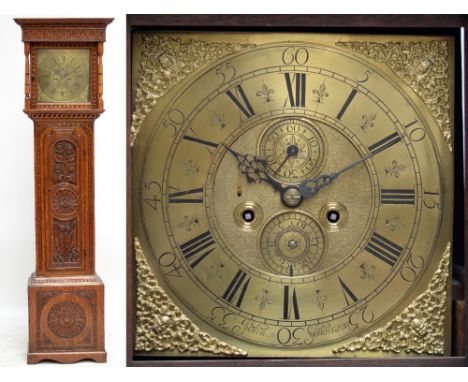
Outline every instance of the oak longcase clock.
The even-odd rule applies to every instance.
[[[384,358],[441,357],[451,355],[451,302],[450,281],[454,187],[453,183],[455,38],[449,36],[413,34],[318,33],[311,31],[174,31],[159,28],[134,30],[131,36],[131,126],[129,138],[131,171],[129,183],[131,194],[130,260],[134,267],[131,295],[130,351],[133,360],[189,359],[200,357],[247,359],[252,358]]]
[[[28,286],[29,310],[29,332],[28,363],[36,363],[42,360],[51,360],[66,363],[87,359],[105,363],[106,355],[104,344],[104,285],[95,271],[94,236],[94,147],[93,138],[94,121],[103,112],[102,89],[102,59],[105,30],[111,19],[15,19],[22,28],[25,57],[25,112],[34,122],[36,222],[36,271],[31,275]]]

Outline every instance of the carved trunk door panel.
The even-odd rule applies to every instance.
[[[36,176],[36,197],[41,199],[45,203],[38,203],[40,207],[36,211],[43,230],[38,236],[38,259],[37,275],[52,275],[56,271],[65,271],[70,274],[94,273],[90,255],[93,248],[93,207],[86,195],[93,195],[92,168],[92,131],[89,122],[71,122],[69,123],[49,123],[39,124],[36,134],[40,138],[35,144],[43,155],[36,159],[39,172],[43,172],[43,177]],[[92,233],[87,236],[86,232]]]

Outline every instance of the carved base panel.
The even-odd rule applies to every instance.
[[[98,275],[77,277],[37,277],[34,272],[29,279],[28,289],[29,311],[29,338],[28,363],[35,363],[45,360],[51,360],[63,363],[71,363],[86,359],[102,362],[106,362],[106,354],[104,346],[104,286]]]

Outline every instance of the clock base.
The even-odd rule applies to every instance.
[[[98,363],[105,363],[107,360],[107,352],[72,352],[68,353],[28,353],[27,358],[27,364],[36,364],[42,361],[48,360],[66,364],[73,363],[85,360],[89,360],[94,361]]]
[[[98,275],[66,277],[38,277],[34,272],[29,279],[28,288],[29,314],[29,347],[27,360],[28,364],[38,363],[43,360],[50,360],[62,363],[73,363],[81,360],[88,359],[98,362],[106,362],[106,353],[104,347],[104,285]]]

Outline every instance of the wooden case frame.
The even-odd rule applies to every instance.
[[[95,271],[94,192],[94,122],[104,110],[102,97],[103,87],[102,57],[106,27],[113,19],[14,19],[22,27],[25,61],[25,97],[24,112],[34,121],[34,138],[36,221],[36,268],[28,283],[29,321],[29,341],[27,363],[36,363],[45,359],[65,363],[77,362],[83,358],[105,363],[107,356],[104,344],[104,284]],[[89,102],[79,103],[68,102],[54,103],[38,102],[37,82],[38,78],[37,51],[44,48],[61,49],[90,49]]]
[[[468,15],[265,15],[127,15],[127,188],[127,366],[134,366],[389,366],[468,366],[468,306],[465,302],[465,298],[468,294],[468,279],[465,269],[468,262],[468,206],[467,202],[468,192],[464,185],[468,179],[468,167],[465,159],[467,146],[466,125],[468,118],[468,81],[466,75],[466,64],[468,57]],[[134,337],[135,321],[134,316],[136,275],[132,234],[132,190],[131,128],[132,106],[131,88],[132,80],[132,37],[133,31],[158,30],[208,31],[219,32],[223,31],[304,32],[326,32],[396,34],[446,35],[454,37],[456,42],[455,87],[454,146],[455,179],[454,188],[454,207],[463,203],[464,208],[454,208],[454,216],[452,284],[453,305],[452,356],[387,359],[274,358],[249,359],[231,358],[142,358],[134,354]]]

